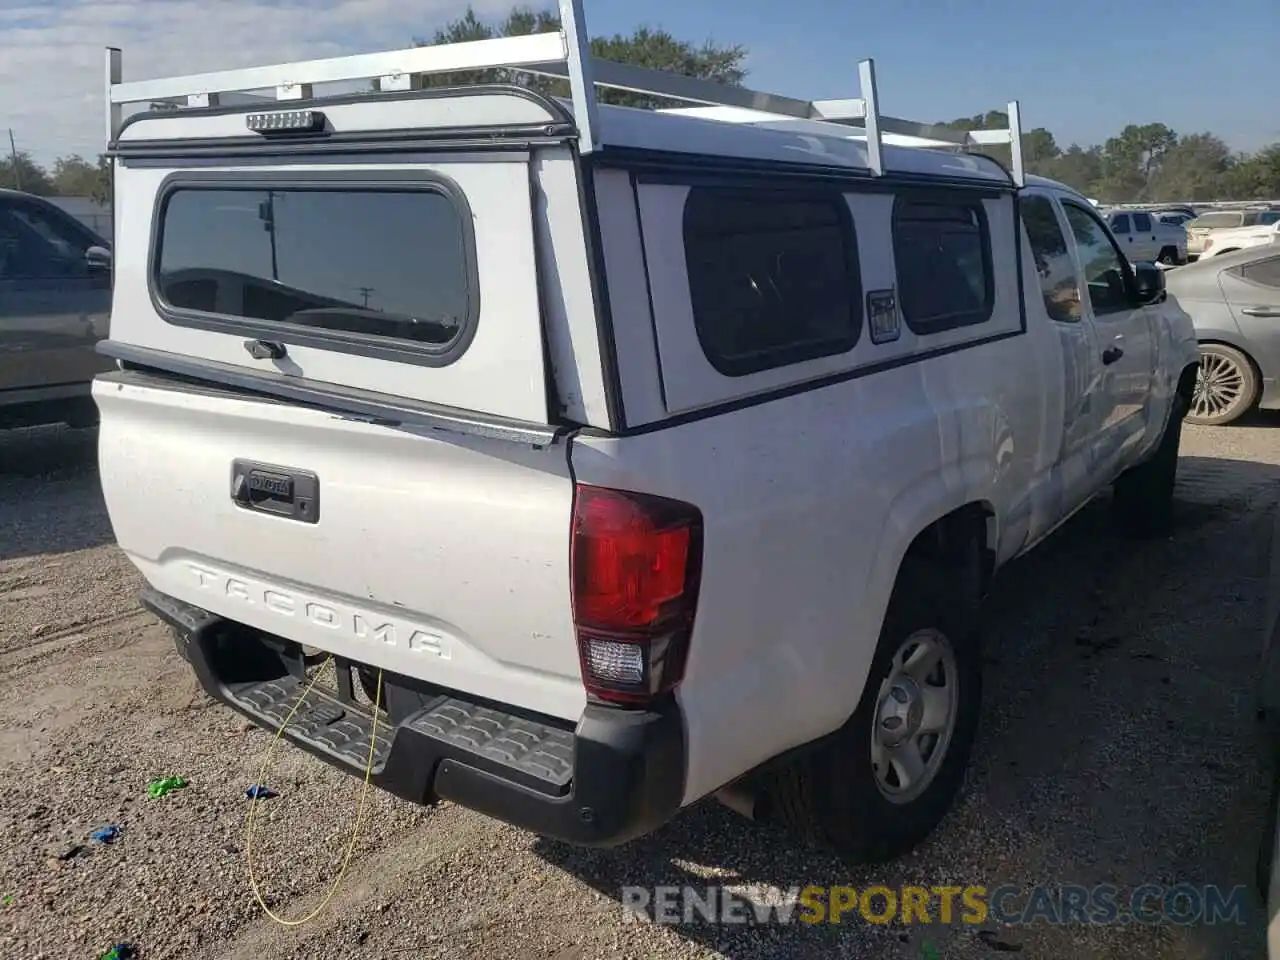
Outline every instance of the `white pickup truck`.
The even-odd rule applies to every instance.
[[[117,253],[108,373],[96,380],[102,485],[118,542],[148,582],[142,602],[173,628],[178,647],[210,694],[267,728],[283,725],[319,660],[334,656],[335,685],[315,688],[286,725],[285,738],[355,775],[369,762],[375,680],[384,680],[371,781],[415,803],[446,799],[572,844],[610,846],[648,833],[703,797],[781,821],[855,862],[895,857],[932,831],[960,787],[979,713],[978,609],[995,573],[1112,485],[1117,520],[1136,534],[1168,529],[1180,434],[1199,359],[1190,321],[1166,300],[1160,270],[1128,262],[1088,200],[1069,189],[975,154],[943,148],[993,143],[993,131],[959,134],[880,115],[871,61],[861,64],[862,98],[811,102],[691,81],[585,57],[580,3],[564,0],[565,32],[174,79],[120,82],[120,51],[107,51]],[[569,76],[571,101],[509,84],[421,90],[417,75],[496,66]],[[702,105],[663,113],[598,104],[596,86],[655,91]],[[216,92],[278,86],[282,102],[267,112],[215,104]],[[322,96],[308,85],[370,77],[383,92]],[[193,107],[124,117],[125,105],[187,98]],[[891,137],[913,130],[933,147],[894,147]],[[1016,102],[1005,139],[1020,144]]]
[[[1168,267],[1184,265],[1188,261],[1186,229],[1182,226],[1164,221],[1154,210],[1131,209],[1120,209],[1109,212],[1108,221],[1111,232],[1126,255],[1131,262],[1145,261],[1161,263]]]

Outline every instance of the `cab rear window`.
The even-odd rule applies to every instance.
[[[464,337],[478,310],[471,277],[469,239],[456,199],[435,189],[270,185],[179,185],[164,196],[160,214],[153,286],[160,306],[175,320],[198,318],[238,329],[249,322],[261,336],[263,326],[319,338],[341,350],[343,342],[380,341],[429,352],[447,351]]]

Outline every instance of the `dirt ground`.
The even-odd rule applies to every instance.
[[[612,852],[568,849],[446,804],[429,811],[371,793],[353,859],[331,904],[307,925],[274,924],[253,901],[246,865],[246,788],[261,778],[281,794],[261,804],[253,850],[260,886],[275,911],[293,919],[312,910],[339,870],[361,785],[286,745],[267,758],[273,739],[205,698],[161,627],[135,605],[139,579],[114,544],[96,480],[94,433],[45,428],[0,437],[0,943],[11,958],[97,958],[114,943],[133,943],[140,958],[507,958],[511,960],[822,957],[955,958],[1250,960],[1263,956],[1263,917],[1251,910],[1245,924],[987,927],[749,927],[623,922],[621,886],[726,882],[780,888],[811,883],[956,884],[1250,884],[1269,781],[1252,710],[1272,515],[1280,499],[1280,417],[1238,428],[1186,429],[1179,483],[1179,531],[1172,540],[1134,545],[1111,536],[1101,502],[999,578],[989,616],[985,719],[965,797],[928,844],[889,867],[851,871],[709,802],[696,806],[655,836]],[[180,774],[190,785],[161,799],[147,798],[148,780]],[[89,832],[113,822],[125,831],[113,845],[93,845]]]

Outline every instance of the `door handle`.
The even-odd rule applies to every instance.
[[[1280,308],[1266,307],[1242,307],[1241,312],[1246,315],[1257,317],[1280,317]]]
[[[1121,359],[1124,353],[1123,349],[1118,346],[1112,346],[1105,349],[1102,354],[1102,361],[1104,365],[1109,365],[1114,363]]]

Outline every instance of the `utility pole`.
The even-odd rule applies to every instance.
[[[19,166],[13,129],[9,127],[8,132],[11,150],[12,166],[15,188],[20,191],[22,190],[21,173]]]
[[[367,308],[370,294],[373,292],[374,288],[367,286],[362,286],[358,288],[362,295],[363,299],[363,307]]]

